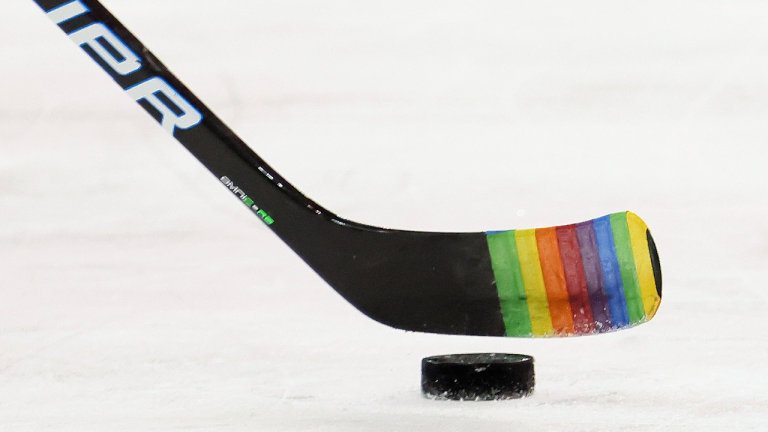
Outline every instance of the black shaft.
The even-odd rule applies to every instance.
[[[505,330],[485,233],[432,233],[391,230],[364,225],[340,218],[303,195],[264,162],[196,97],[135,37],[96,0],[35,0],[37,4],[123,88],[245,204],[312,268],[339,293],[363,313],[382,323],[405,330],[466,335],[505,335]],[[134,55],[139,63],[130,63]]]

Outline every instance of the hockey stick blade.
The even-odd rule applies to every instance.
[[[654,242],[644,222],[631,212],[618,213],[578,224],[543,229],[480,233],[446,233],[400,231],[369,226],[342,219],[308,199],[273,170],[199,100],[111,14],[97,0],[34,0],[46,14],[138,103],[201,162],[221,182],[333,288],[360,311],[378,322],[404,330],[447,334],[530,337],[590,334],[634,326],[653,317],[661,300],[661,273]]]

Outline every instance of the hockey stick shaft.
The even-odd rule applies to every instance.
[[[101,66],[128,95],[138,103],[236,195],[263,220],[270,226],[275,222],[268,212],[256,203],[258,186],[246,185],[242,178],[258,178],[276,186],[287,194],[324,214],[329,213],[301,194],[263,161],[182,83],[131,33],[109,12],[98,1],[86,0],[35,0],[51,20],[56,24],[97,63]]]

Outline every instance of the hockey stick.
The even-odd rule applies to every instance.
[[[172,73],[96,0],[34,0],[52,20],[131,96],[312,268],[341,295],[364,314],[386,325],[406,330],[450,334],[508,336],[560,336],[586,334],[629,327],[652,319],[661,300],[661,272],[652,236],[641,219],[629,212],[617,213],[578,224],[543,229],[480,233],[449,233],[398,231],[369,226],[342,219],[305,197],[264,162],[176,78]]]

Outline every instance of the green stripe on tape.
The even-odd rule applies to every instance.
[[[613,230],[615,246],[622,279],[629,318],[631,323],[637,323],[643,320],[645,314],[637,271],[635,263],[626,215],[626,211],[622,213],[615,213],[610,215],[611,225]]]
[[[492,265],[501,306],[501,310],[508,336],[533,336],[524,283],[521,272],[514,231],[506,231],[487,234],[487,239],[492,262]]]

